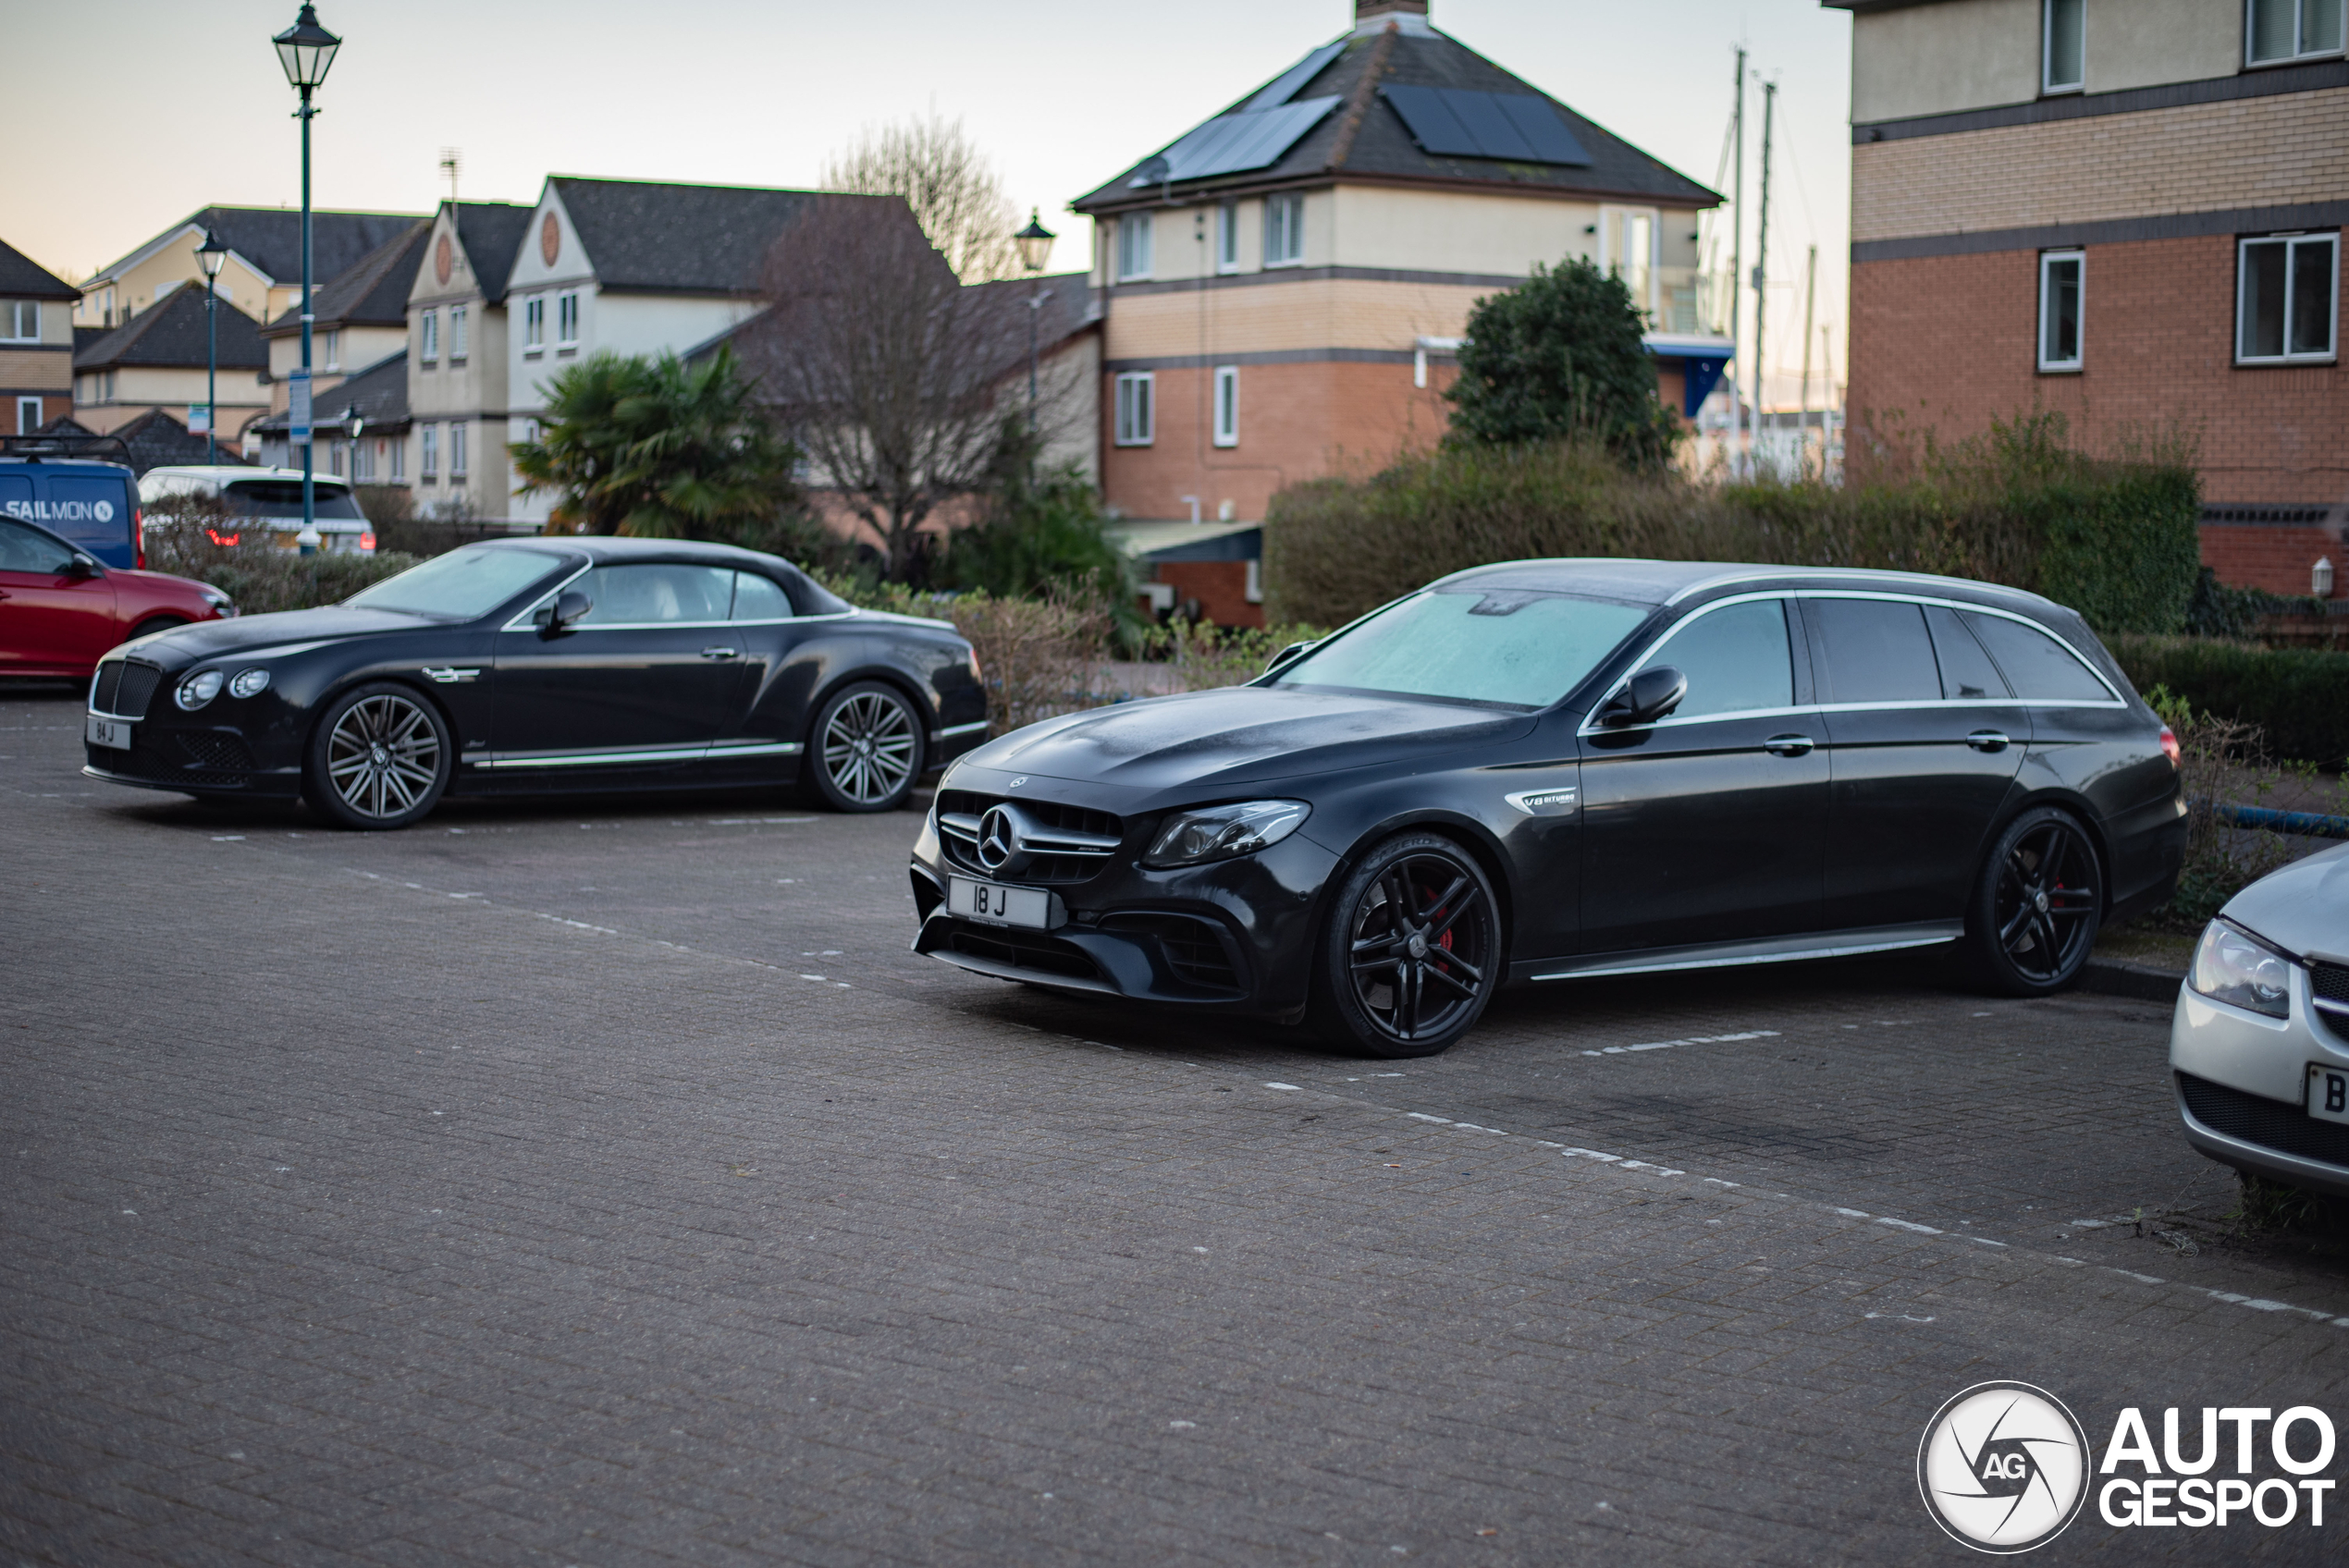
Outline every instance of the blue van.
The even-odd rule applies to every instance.
[[[136,478],[129,464],[80,455],[103,443],[119,448],[123,444],[107,438],[0,437],[0,513],[33,523],[66,539],[108,567],[142,570],[144,564]]]

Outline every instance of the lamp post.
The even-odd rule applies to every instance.
[[[273,39],[288,80],[299,93],[301,151],[301,276],[300,303],[301,364],[289,386],[289,439],[299,438],[302,446],[302,533],[315,540],[314,448],[311,427],[311,378],[314,312],[310,122],[315,113],[312,95],[325,80],[341,41],[318,23],[314,4],[303,3],[294,24]]]
[[[214,231],[207,228],[203,242],[195,251],[207,284],[206,315],[207,321],[207,369],[206,431],[211,461],[218,465],[216,388],[216,293],[217,278],[228,249]]]
[[[1013,236],[1025,271],[1032,276],[1043,273],[1056,235],[1041,227],[1038,210],[1032,208],[1030,223]],[[1039,287],[1030,298],[1030,373],[1028,393],[1028,409],[1031,437],[1036,431],[1039,374],[1039,320],[1041,306],[1052,292]]]

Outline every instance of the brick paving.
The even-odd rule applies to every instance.
[[[1392,1065],[1332,1055],[1276,1031],[1214,1028],[986,983],[906,954],[905,818],[841,820],[756,797],[463,807],[401,836],[333,835],[296,814],[214,812],[80,779],[75,701],[0,698],[7,1092],[0,1121],[0,1562],[359,1563],[1928,1562],[1960,1554],[1925,1517],[1911,1469],[1925,1418],[1969,1382],[2019,1377],[2057,1390],[2101,1444],[2120,1405],[2340,1404],[2349,1281],[2065,1224],[2133,1207],[2230,1201],[2165,1121],[2162,1009],[2106,998],[1987,1003],[1910,962],[1514,997],[1449,1057]],[[2323,1530],[2119,1531],[2088,1513],[2047,1557],[2314,1560]]]

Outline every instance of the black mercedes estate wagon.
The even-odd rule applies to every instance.
[[[547,537],[477,544],[437,557],[332,606],[200,623],[134,641],[107,655],[93,676],[85,724],[86,774],[113,782],[213,798],[296,798],[344,827],[390,829],[422,819],[446,793],[650,790],[796,784],[814,801],[848,813],[892,809],[906,802],[924,772],[979,742],[987,729],[985,694],[971,645],[944,622],[856,609],[775,556],[711,544],[658,539]]]
[[[2170,896],[2186,828],[2173,739],[2077,615],[2037,595],[1979,582],[1892,572],[1605,559],[1555,559],[1489,566],[1444,579],[1281,658],[1251,684],[1079,713],[1031,726],[977,749],[948,770],[912,856],[920,952],[1006,980],[1296,1021],[1377,1056],[1433,1055],[1462,1036],[1501,986],[1955,944],[1984,984],[2010,994],[2043,994],[2074,979],[2099,926]]]

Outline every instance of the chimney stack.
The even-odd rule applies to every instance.
[[[1429,15],[1430,0],[1354,0],[1358,30],[1364,23],[1375,18],[1390,16],[1413,17],[1424,19]]]

